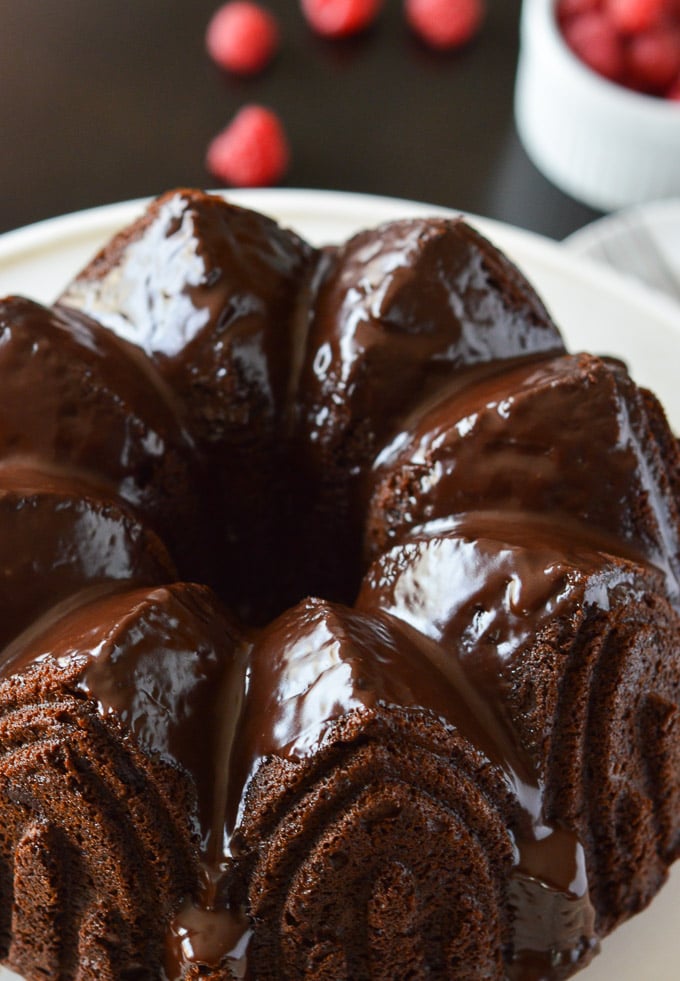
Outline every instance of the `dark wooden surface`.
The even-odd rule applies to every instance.
[[[226,78],[209,62],[204,49],[204,28],[217,3],[213,0],[9,0],[0,4],[0,231],[69,211],[160,192],[175,185],[214,186],[203,165],[207,142],[244,102],[257,101],[274,107],[285,121],[294,156],[285,186],[358,191],[410,198],[448,206],[507,221],[560,239],[597,215],[559,192],[538,173],[519,144],[513,120],[513,86],[518,50],[519,0],[488,0],[488,17],[481,35],[466,49],[448,57],[431,53],[413,39],[403,23],[401,0],[387,0],[379,23],[369,34],[351,42],[327,43],[311,35],[294,0],[268,0],[282,24],[283,44],[276,62],[259,78],[244,82]]]

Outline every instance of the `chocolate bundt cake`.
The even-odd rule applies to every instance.
[[[653,900],[680,851],[680,448],[657,401],[612,358],[567,353],[558,329],[526,280],[508,260],[460,219],[410,219],[360,233],[345,244],[316,249],[267,218],[198,191],[179,190],[157,199],[70,283],[52,309],[13,296],[0,305],[0,960],[32,981],[504,981],[559,981],[589,964],[604,936]]]

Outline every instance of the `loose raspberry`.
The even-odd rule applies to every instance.
[[[604,0],[604,10],[610,18],[617,29],[625,33],[634,34],[648,29],[661,23],[669,7],[669,0]]]
[[[680,102],[680,74],[678,76],[668,89],[665,94],[667,99]]]
[[[340,38],[350,36],[365,30],[374,22],[382,6],[382,0],[301,0],[301,7],[304,15],[312,29],[323,37],[332,38]]]
[[[414,32],[428,45],[440,50],[446,50],[458,47],[470,41],[478,31],[486,13],[484,0],[405,0],[405,13],[407,21]]]
[[[604,14],[594,11],[571,20],[564,25],[565,40],[577,56],[587,65],[602,76],[612,80],[619,81],[623,78],[625,69],[625,53],[622,39],[610,20]]]
[[[258,73],[268,65],[277,49],[279,41],[279,34],[277,22],[271,13],[250,0],[232,0],[219,8],[210,20],[206,33],[206,45],[209,55],[223,69],[241,75],[250,75]]]
[[[632,37],[628,47],[628,68],[631,81],[634,86],[650,93],[662,94],[680,73],[680,28],[654,28]]]
[[[259,105],[248,105],[240,110],[226,129],[216,136],[209,145],[206,158],[207,169],[223,183],[243,187],[258,187],[271,185],[279,182],[286,172],[290,157],[289,147],[281,122],[274,112]]]

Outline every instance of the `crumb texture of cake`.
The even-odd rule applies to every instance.
[[[266,217],[200,191],[180,188],[156,199],[73,279],[51,309],[19,296],[0,300],[0,961],[32,981],[559,981],[588,965],[611,930],[652,902],[680,853],[680,447],[654,394],[636,386],[620,360],[566,350],[558,328],[526,279],[508,259],[460,218],[399,220],[318,249]]]

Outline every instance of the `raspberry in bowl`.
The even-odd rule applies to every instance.
[[[676,0],[523,0],[520,55],[515,96],[515,115],[520,139],[533,162],[559,189],[597,209],[606,211],[650,200],[680,195],[680,5]]]

